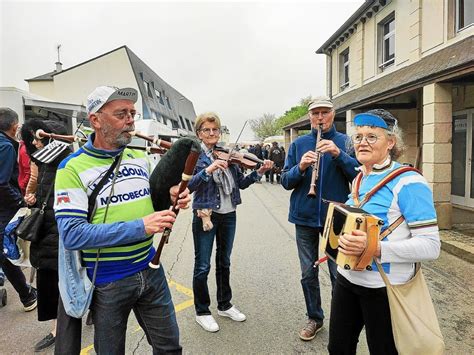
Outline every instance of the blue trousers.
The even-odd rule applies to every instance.
[[[319,323],[323,322],[324,314],[321,305],[321,297],[319,279],[319,267],[313,268],[314,262],[318,259],[319,251],[319,236],[322,229],[299,225],[295,225],[296,233],[296,239],[301,270],[301,282],[303,290],[308,318],[312,319]],[[330,277],[332,286],[334,288],[337,272],[337,266],[332,260],[328,260],[328,265],[330,273]]]
[[[182,348],[179,343],[179,331],[173,304],[162,265],[159,269],[148,268],[133,275],[120,280],[95,287],[91,308],[94,325],[94,347],[97,354],[124,354],[127,323],[130,312],[133,311],[149,342],[153,349],[153,354],[182,354]]]
[[[210,315],[211,313],[209,309],[210,303],[209,289],[207,284],[208,276],[211,266],[210,262],[214,241],[216,239],[216,272],[217,294],[217,309],[224,311],[232,307],[231,301],[232,295],[232,291],[230,285],[230,259],[235,235],[236,225],[236,211],[225,214],[212,213],[211,220],[213,224],[213,228],[209,231],[203,231],[202,225],[202,221],[194,212],[193,223],[193,235],[195,251],[195,262],[193,278],[193,286],[195,309],[197,315]]]

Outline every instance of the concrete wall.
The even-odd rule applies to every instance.
[[[54,87],[54,81],[30,81],[29,83],[28,81],[29,88],[29,92],[47,98],[55,100]]]
[[[419,149],[421,149],[417,146],[418,124],[418,109],[412,109],[408,110],[390,110],[393,115],[398,118],[399,126],[403,133],[402,139],[406,148],[404,154],[397,160],[404,163],[408,163],[414,165],[417,163],[417,159],[422,159],[419,155]]]
[[[445,35],[447,28],[444,17],[445,1],[443,0],[422,0],[422,9],[421,42],[421,52],[424,53],[444,43],[445,39]]]
[[[451,182],[452,145],[451,144],[452,135],[451,131],[452,127],[452,88],[451,84],[428,84],[423,89],[423,160],[422,171],[430,186],[433,191],[433,195],[438,216],[438,224],[441,229],[450,229],[452,225]]]
[[[120,87],[131,87],[139,90],[131,65],[126,52],[125,48],[118,50],[72,69],[61,73],[54,76],[54,99],[61,102],[63,101],[85,105],[87,96],[95,87],[103,85],[108,85]],[[141,100],[141,96],[139,93],[139,99],[136,105],[137,109],[141,110],[142,105]]]
[[[23,100],[24,92],[18,89],[11,87],[0,87],[0,107],[7,107],[11,109],[17,113],[19,117],[19,120],[21,124],[24,122],[24,114],[25,116]]]

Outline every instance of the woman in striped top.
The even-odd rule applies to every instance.
[[[440,244],[437,222],[432,193],[425,178],[415,171],[408,171],[399,175],[387,183],[370,198],[363,206],[364,211],[383,219],[382,232],[402,215],[404,220],[396,229],[378,244],[375,254],[392,284],[404,284],[414,276],[416,262],[435,259],[439,256]],[[364,325],[370,354],[397,354],[393,338],[388,300],[385,285],[376,266],[372,264],[372,270],[356,271],[339,268],[331,306],[330,333],[328,349],[331,354],[355,354],[360,333]],[[403,150],[403,144],[396,118],[387,111],[379,109],[356,115],[354,119],[355,133],[351,138],[358,161],[362,164],[360,169],[363,175],[360,184],[356,184],[360,201],[378,183],[394,170],[403,165],[395,161],[399,158]],[[343,234],[339,239],[339,251],[347,255],[360,256],[367,246],[367,237],[364,231],[354,230],[351,235]],[[346,203],[355,207],[354,191]]]

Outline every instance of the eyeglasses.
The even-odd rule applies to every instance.
[[[203,133],[205,135],[209,135],[211,132],[215,134],[220,134],[221,131],[220,128],[206,128],[198,130]]]
[[[362,134],[355,134],[351,136],[351,139],[354,144],[361,144],[364,138],[368,144],[375,144],[379,138],[380,137],[374,134],[369,134],[365,136]]]
[[[121,120],[122,120],[128,117],[129,116],[134,119],[137,118],[137,120],[140,116],[140,114],[135,111],[131,111],[123,110],[122,111],[114,112],[115,113],[110,113],[103,111],[97,111],[97,113],[105,113],[113,116]]]
[[[317,117],[322,116],[323,118],[327,118],[331,113],[332,111],[315,112],[310,111],[310,115],[313,116]]]

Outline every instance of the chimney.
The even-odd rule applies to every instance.
[[[56,64],[56,70],[54,71],[58,72],[61,72],[62,70],[62,63],[58,61],[59,62],[54,63]]]

